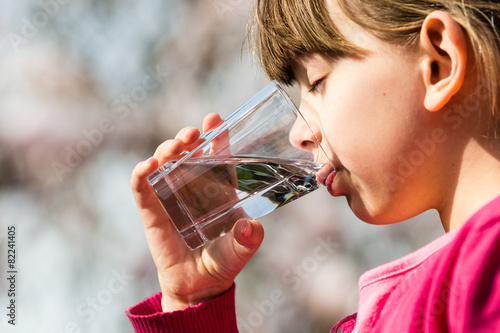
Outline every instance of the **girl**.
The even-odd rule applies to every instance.
[[[462,0],[302,0],[257,0],[251,34],[258,56],[268,77],[289,85],[297,81],[301,90],[301,110],[335,167],[323,180],[331,196],[345,196],[351,209],[362,220],[376,225],[403,221],[430,209],[438,210],[446,234],[414,253],[365,273],[360,280],[360,302],[358,312],[337,324],[331,332],[344,332],[500,332],[500,164],[499,113],[500,39],[497,25],[500,18],[500,1]],[[195,146],[200,134],[197,129],[187,128],[178,133],[177,137],[160,145],[152,158],[136,165],[131,183],[151,252],[158,270],[161,292],[130,309],[128,315],[137,332],[237,332],[234,305],[234,278],[257,250],[263,238],[263,227],[256,221],[238,220],[230,234],[203,248],[192,252],[186,248],[147,184],[146,177],[160,165]],[[293,129],[291,139],[297,147],[313,151],[317,149],[307,131]],[[204,119],[203,130],[208,131],[220,125],[220,116],[211,114]]]

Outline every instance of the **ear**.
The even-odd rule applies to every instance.
[[[460,25],[448,14],[442,11],[434,11],[427,16],[422,26],[420,36],[420,46],[424,53],[423,59],[421,65],[426,91],[424,105],[428,111],[436,111],[441,110],[460,89],[463,83],[466,71],[467,55],[467,46],[465,34]]]

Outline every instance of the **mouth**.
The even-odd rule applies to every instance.
[[[332,187],[337,171],[335,170],[333,170],[328,176],[326,180],[325,185],[326,186],[328,191],[332,196],[336,196],[333,189],[333,185]]]
[[[337,170],[333,168],[330,164],[325,164],[318,172],[316,176],[317,182],[322,185],[326,187],[329,193],[333,196],[335,196],[334,194],[333,187],[332,187],[335,177],[337,173]]]

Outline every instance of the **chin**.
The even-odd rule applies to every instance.
[[[349,197],[346,197],[350,208],[356,216],[357,218],[366,223],[374,225],[385,225],[397,223],[407,219],[395,217],[394,212],[392,212],[388,209],[384,209],[376,205],[372,205],[369,207],[362,201],[357,198],[354,199]]]

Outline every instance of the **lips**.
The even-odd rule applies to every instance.
[[[333,170],[328,176],[326,179],[325,184],[329,193],[333,196],[335,196],[333,188],[333,186],[332,186],[336,175],[337,173],[337,171]]]
[[[335,177],[337,173],[337,171],[331,164],[327,163],[317,172],[316,177],[318,183],[326,187],[329,193],[333,196],[335,196],[334,194],[334,190],[332,186],[334,182]]]

